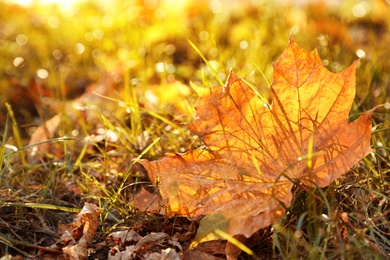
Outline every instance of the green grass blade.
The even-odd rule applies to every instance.
[[[66,212],[71,212],[76,213],[80,211],[80,209],[54,205],[49,204],[35,203],[24,203],[4,202],[0,202],[0,206],[3,207],[19,207],[34,208],[47,209],[54,210],[58,210]]]
[[[235,238],[226,233],[219,229],[215,229],[215,233],[223,239],[228,241],[232,244],[233,244],[244,252],[251,256],[255,259],[259,259],[259,258],[253,251],[238,240]]]
[[[218,82],[221,86],[224,86],[224,84],[218,75],[218,74],[214,68],[211,65],[202,53],[198,48],[192,41],[188,39],[188,41],[191,46],[195,51],[202,59],[210,69],[216,78]]]
[[[22,141],[21,136],[19,131],[18,126],[14,113],[10,104],[6,103],[5,103],[8,113],[12,123],[12,126],[14,137],[18,150],[20,150],[20,156],[22,163],[22,164],[25,168],[27,165],[26,157],[24,151],[19,149],[23,148],[22,147]]]
[[[269,89],[271,86],[271,84],[265,75],[263,71],[257,64],[258,63],[253,62],[256,67],[260,72],[266,82],[268,86]]]

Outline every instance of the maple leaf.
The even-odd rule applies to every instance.
[[[269,105],[241,79],[231,72],[225,87],[210,87],[210,94],[201,97],[196,108],[198,118],[188,127],[202,139],[209,150],[195,150],[182,154],[171,153],[156,161],[141,160],[153,182],[157,181],[161,196],[167,200],[165,212],[169,215],[178,214],[190,217],[206,216],[201,220],[194,244],[218,238],[215,231],[218,229],[232,236],[240,234],[249,237],[258,230],[278,221],[291,203],[292,197],[291,189],[295,180],[299,180],[309,186],[326,186],[349,170],[364,157],[371,152],[370,144],[371,134],[371,116],[374,109],[363,113],[356,121],[348,122],[348,115],[354,99],[356,79],[355,73],[358,61],[340,73],[332,73],[325,68],[316,50],[308,52],[300,48],[291,37],[287,47],[277,62],[273,64],[274,72]]]

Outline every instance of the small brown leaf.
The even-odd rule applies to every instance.
[[[36,129],[32,135],[29,141],[29,145],[33,145],[30,153],[29,160],[34,161],[40,158],[41,154],[45,154],[50,153],[53,145],[50,141],[50,139],[54,138],[55,133],[60,125],[61,121],[61,114],[57,114]]]
[[[88,259],[88,245],[91,243],[98,226],[100,209],[95,205],[91,203],[86,203],[82,209],[73,223],[68,226],[72,229],[72,237],[76,240],[76,244],[69,245],[63,248],[63,252],[69,255],[70,259],[78,260]],[[77,231],[82,230],[81,234]]]
[[[124,245],[133,244],[137,242],[142,238],[138,233],[133,230],[120,230],[122,231],[117,231],[109,234],[107,238],[107,240],[109,240],[113,241],[115,245],[119,245],[120,246]]]

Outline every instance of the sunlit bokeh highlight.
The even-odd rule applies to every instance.
[[[4,75],[12,79],[17,78],[24,87],[34,78],[39,78],[56,97],[61,97],[67,93],[80,93],[86,83],[79,82],[98,82],[109,76],[111,82],[121,89],[126,83],[138,88],[143,95],[152,85],[164,87],[174,81],[189,82],[197,86],[213,86],[225,81],[230,69],[240,72],[242,76],[262,87],[266,86],[272,75],[271,62],[277,58],[277,54],[283,48],[288,37],[292,35],[308,49],[317,46],[321,54],[322,63],[332,71],[338,72],[346,68],[350,61],[333,59],[348,50],[354,59],[372,57],[372,50],[364,45],[367,38],[361,28],[360,22],[373,20],[378,29],[384,17],[381,4],[386,7],[389,3],[381,1],[326,1],[282,0],[271,2],[260,0],[201,0],[197,1],[153,0],[106,1],[102,0],[66,0],[62,1],[50,0],[0,0],[1,4],[8,3],[13,15],[8,15],[1,25],[1,39],[3,58],[2,68]],[[188,39],[192,41],[207,60],[208,65],[201,59],[198,53],[189,46]],[[321,18],[324,12],[331,11],[335,14],[331,20]],[[8,79],[1,79],[3,87],[8,85]],[[385,92],[377,90],[379,96]],[[340,43],[335,49],[335,42]]]
[[[23,6],[28,7],[32,6],[43,5],[58,4],[64,6],[69,6],[73,5],[77,3],[86,2],[83,0],[3,0],[3,2],[12,4],[14,3]]]

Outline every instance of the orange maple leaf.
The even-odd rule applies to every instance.
[[[178,214],[190,217],[206,215],[201,221],[195,242],[218,239],[214,232],[218,229],[232,236],[241,234],[248,237],[258,230],[279,220],[292,200],[291,188],[297,179],[309,186],[326,186],[349,170],[364,157],[371,152],[370,144],[371,134],[371,116],[374,109],[366,112],[353,122],[348,122],[348,114],[351,108],[355,94],[355,73],[358,61],[340,73],[332,73],[325,68],[316,50],[308,52],[300,48],[291,38],[287,47],[278,61],[274,65],[274,73],[269,105],[243,81],[231,72],[225,87],[211,87],[209,95],[201,97],[196,108],[198,118],[188,127],[203,140],[209,150],[196,150],[181,154],[168,154],[159,161],[141,161],[153,182],[159,181],[159,189],[162,197],[167,199],[166,209],[167,215]]]

